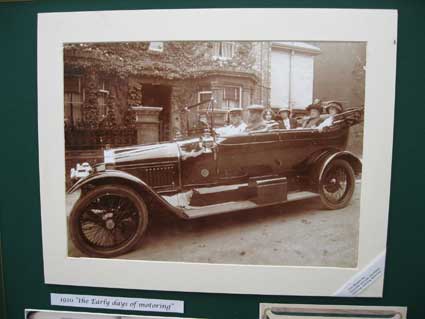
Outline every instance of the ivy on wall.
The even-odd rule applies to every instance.
[[[97,91],[98,91],[97,87],[96,74],[93,68],[90,68],[87,74],[86,97],[85,101],[83,105],[83,122],[85,127],[90,128],[96,128],[98,125],[98,114],[97,95]]]
[[[228,74],[244,74],[260,79],[260,66],[258,47],[254,42],[233,42],[233,55],[230,59],[216,56],[215,49],[217,42],[197,41],[164,42],[162,51],[149,50],[149,42],[95,43],[65,44],[64,49],[64,66],[66,74],[82,75],[85,79],[84,84],[86,95],[83,111],[83,122],[81,126],[85,128],[112,128],[117,126],[134,127],[134,114],[130,107],[142,105],[142,83],[137,82],[141,77],[171,81],[180,85],[173,85],[171,101],[171,108],[174,113],[172,123],[172,134],[186,130],[186,121],[180,117],[184,117],[178,110],[188,104],[197,102],[191,80],[199,80],[217,72],[224,72]],[[97,96],[99,83],[106,78],[109,84],[108,90],[112,90],[106,102],[107,108],[105,117],[99,120]]]
[[[229,59],[221,59],[214,56],[213,42],[165,42],[163,52],[149,50],[149,42],[126,43],[110,43],[68,44],[64,46],[64,57],[65,65],[68,70],[83,70],[93,67],[99,72],[104,72],[121,77],[126,77],[130,75],[159,77],[165,79],[186,79],[202,77],[213,71],[218,71],[250,73],[259,76],[258,72],[255,67],[256,60],[252,42],[235,42],[234,56]]]

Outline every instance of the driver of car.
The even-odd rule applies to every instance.
[[[338,102],[334,101],[329,101],[324,107],[325,111],[329,114],[329,117],[324,120],[321,124],[319,124],[317,128],[322,132],[323,128],[331,126],[333,123],[335,116],[343,111],[342,104]]]
[[[319,103],[314,103],[309,105],[306,109],[309,113],[309,117],[303,122],[302,127],[303,128],[317,128],[323,121],[323,119],[319,116],[321,115],[322,107]]]
[[[198,115],[198,121],[197,126],[199,130],[203,131],[209,127],[207,115],[202,113]]]
[[[247,107],[247,108],[249,112],[249,116],[248,125],[246,129],[248,131],[257,131],[266,130],[267,128],[267,124],[264,120],[263,117],[264,107],[261,105],[254,104]]]
[[[241,133],[245,131],[247,127],[246,123],[242,120],[242,109],[240,108],[231,108],[228,112],[229,121],[229,125],[216,129],[216,133],[220,134],[221,135],[232,135]]]

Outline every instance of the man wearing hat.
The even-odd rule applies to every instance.
[[[298,125],[296,119],[291,118],[290,119],[291,111],[289,108],[285,107],[279,109],[278,114],[281,118],[280,124],[279,128],[284,129],[293,129],[297,127]]]
[[[325,110],[330,116],[321,123],[318,127],[319,130],[322,131],[324,127],[328,127],[332,125],[334,120],[335,116],[343,111],[342,104],[339,102],[334,101],[331,101],[324,103],[324,108]]]
[[[255,104],[248,106],[247,108],[249,112],[249,118],[248,122],[247,131],[252,131],[265,130],[267,129],[267,125],[264,120],[262,116],[264,110],[264,106]]]
[[[309,113],[309,117],[303,122],[302,127],[303,128],[317,128],[323,121],[323,119],[319,116],[321,115],[322,107],[319,103],[314,103],[309,105],[306,109]]]
[[[247,127],[246,123],[242,120],[242,109],[240,108],[233,108],[229,109],[228,114],[230,124],[224,127],[220,128],[217,129],[216,132],[221,135],[230,135],[237,134],[241,133],[245,131]]]

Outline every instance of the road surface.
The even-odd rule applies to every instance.
[[[315,198],[286,203],[277,207],[260,208],[207,217],[195,220],[181,220],[171,215],[160,212],[152,212],[147,231],[141,242],[135,250],[118,258],[127,259],[232,264],[282,265],[309,266],[356,267],[359,229],[360,194],[360,183],[357,183],[351,203],[344,209],[333,211],[324,209],[319,198]],[[84,256],[70,242],[69,255],[75,257]],[[76,195],[67,195],[67,206],[68,214],[76,199]]]

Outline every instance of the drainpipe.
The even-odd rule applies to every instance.
[[[293,81],[292,77],[293,69],[293,57],[295,53],[294,50],[292,50],[290,51],[289,62],[289,79],[288,98],[288,107],[291,111],[292,109],[292,85]]]
[[[264,105],[263,90],[264,83],[263,72],[263,42],[260,42],[260,67],[261,77],[260,82],[261,80],[260,91],[261,105]]]

